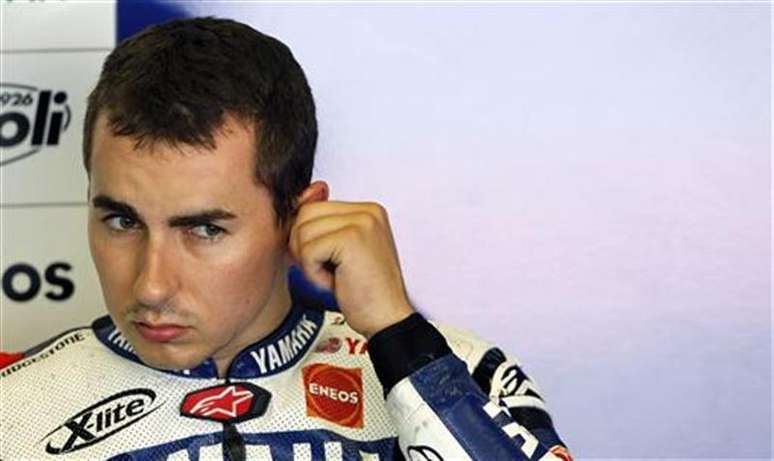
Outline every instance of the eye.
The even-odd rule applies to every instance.
[[[222,228],[213,224],[201,224],[191,228],[191,233],[200,238],[208,240],[215,240],[226,231]]]
[[[109,228],[115,231],[126,231],[131,229],[137,226],[137,221],[130,217],[123,215],[111,215],[103,219]]]

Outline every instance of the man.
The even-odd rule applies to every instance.
[[[310,181],[317,133],[313,97],[301,69],[285,45],[234,21],[200,17],[155,26],[120,44],[106,60],[99,82],[89,98],[84,130],[84,164],[89,175],[89,242],[110,316],[46,342],[1,372],[3,388],[1,458],[190,459],[414,459],[570,459],[535,388],[516,363],[492,346],[461,332],[429,324],[408,301],[386,212],[377,204],[328,201],[328,184]],[[321,296],[304,279],[332,292],[340,312],[322,310]]]

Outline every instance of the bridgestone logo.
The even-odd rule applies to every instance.
[[[41,442],[46,442],[45,451],[50,454],[58,455],[73,452],[93,445],[139,421],[159,408],[161,404],[153,405],[156,399],[156,393],[150,389],[140,388],[125,391],[115,394],[81,411],[42,438]]]
[[[13,373],[29,366],[33,364],[44,360],[70,345],[83,341],[85,338],[82,333],[78,332],[65,337],[55,343],[41,352],[29,358],[17,362],[4,369],[0,372],[0,377],[4,378]]]

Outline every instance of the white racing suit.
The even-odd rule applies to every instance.
[[[295,296],[291,311],[277,331],[242,351],[232,362],[226,379],[218,379],[214,363],[210,358],[192,370],[161,371],[144,365],[107,316],[96,320],[90,328],[73,329],[27,352],[23,358],[0,371],[0,460],[7,461],[22,459],[197,460],[385,460],[402,459],[428,461],[468,459],[483,460],[571,460],[556,432],[537,390],[518,365],[495,348],[471,336],[442,326],[434,327],[417,314],[381,332],[367,342],[344,322],[342,314],[309,305]]]

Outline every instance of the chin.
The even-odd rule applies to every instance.
[[[204,361],[207,357],[187,357],[179,353],[169,356],[173,354],[161,354],[156,351],[149,353],[141,348],[134,347],[143,363],[151,367],[164,370],[177,370],[190,369],[196,367]]]

